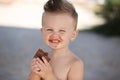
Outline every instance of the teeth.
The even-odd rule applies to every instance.
[[[52,40],[52,42],[56,43],[60,41],[57,40]]]
[[[50,40],[51,42],[56,43],[61,42],[58,40]]]
[[[56,43],[60,41],[57,40],[52,40],[52,42]]]

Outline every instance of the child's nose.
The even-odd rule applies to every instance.
[[[51,35],[54,37],[59,37],[59,33],[57,32],[55,32]]]

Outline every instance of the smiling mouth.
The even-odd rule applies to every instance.
[[[49,41],[52,43],[56,43],[57,44],[61,42],[61,40],[57,39],[50,39]]]

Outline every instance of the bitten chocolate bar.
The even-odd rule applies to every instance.
[[[43,51],[42,49],[38,49],[38,50],[35,54],[33,58],[37,58],[37,57],[41,60],[43,61],[42,56],[44,56],[49,63],[50,59],[48,56],[48,53]]]

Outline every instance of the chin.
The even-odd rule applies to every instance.
[[[54,50],[60,49],[58,48],[60,47],[51,46],[48,47]]]
[[[54,50],[60,49],[62,47],[58,46],[54,46],[48,45],[48,47]]]
[[[65,48],[66,45],[60,44],[62,43],[57,44],[51,43],[47,43],[47,46],[51,49],[56,50]]]

